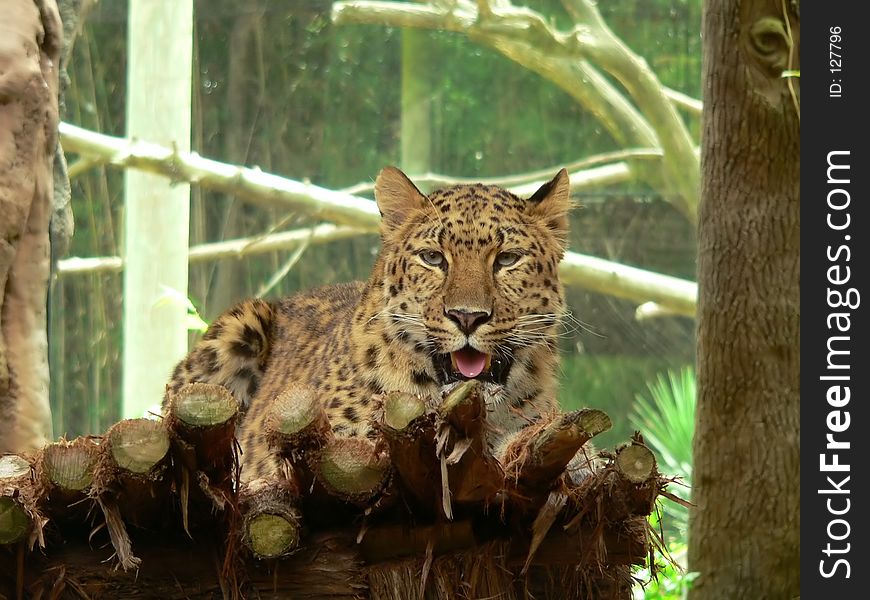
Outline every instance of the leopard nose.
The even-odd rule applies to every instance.
[[[489,320],[491,313],[482,311],[469,311],[458,309],[450,309],[445,311],[446,316],[456,323],[461,331],[468,336],[475,331],[482,324]]]

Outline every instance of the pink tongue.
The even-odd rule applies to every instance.
[[[487,355],[469,348],[460,350],[453,353],[456,365],[462,375],[468,378],[473,378],[477,376],[485,369]]]

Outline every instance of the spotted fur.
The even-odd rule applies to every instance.
[[[226,385],[247,410],[238,432],[243,454],[243,479],[266,476],[274,466],[263,437],[263,416],[270,400],[291,385],[307,385],[321,397],[335,434],[345,436],[374,436],[370,421],[380,393],[398,390],[434,398],[453,378],[444,367],[448,354],[468,346],[492,356],[494,364],[502,365],[501,379],[488,382],[488,422],[494,427],[493,444],[556,408],[557,334],[565,308],[557,267],[564,253],[570,203],[568,177],[564,170],[527,200],[496,186],[459,185],[424,195],[399,170],[388,166],[377,178],[375,194],[382,216],[382,249],[368,281],[327,286],[269,303],[262,300],[248,300],[218,317],[192,352],[177,367],[168,389],[178,389],[184,382],[201,381]],[[466,334],[448,311],[488,314],[474,330]],[[440,255],[444,262],[432,264]]]

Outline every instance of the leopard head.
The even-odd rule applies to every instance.
[[[375,271],[383,302],[378,317],[384,323],[385,339],[402,346],[402,352],[410,353],[430,378],[442,385],[458,380],[475,378],[503,385],[519,363],[528,368],[536,353],[555,354],[555,341],[565,308],[563,291],[557,269],[566,247],[570,201],[568,174],[564,169],[528,198],[521,198],[502,188],[479,184],[454,186],[425,195],[399,170],[388,166],[378,176],[374,192],[382,217],[382,251]]]

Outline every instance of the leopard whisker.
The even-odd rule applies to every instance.
[[[574,316],[570,311],[566,311],[563,316],[563,323],[566,323],[565,327],[567,328],[567,323],[571,323],[574,327],[571,331],[572,334],[579,330],[603,338],[604,336],[593,329],[591,325],[584,322]]]

